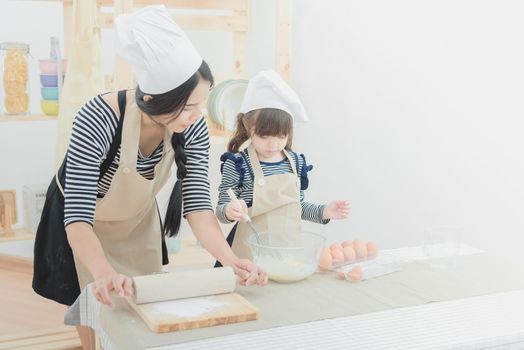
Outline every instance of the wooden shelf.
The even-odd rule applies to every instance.
[[[0,115],[0,122],[18,122],[39,121],[55,121],[59,118],[56,116],[49,116],[41,114],[27,114],[23,115]]]

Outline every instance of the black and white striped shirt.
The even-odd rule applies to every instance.
[[[93,225],[97,195],[103,196],[107,193],[114,175],[118,167],[120,153],[119,149],[105,176],[99,181],[100,167],[106,157],[115,134],[119,118],[114,110],[99,94],[83,106],[76,116],[73,125],[71,138],[68,150],[66,172],[64,222],[65,226],[71,223],[81,221]],[[209,138],[207,126],[203,117],[184,131],[186,140],[185,150],[187,157],[187,174],[182,183],[183,205],[183,214],[204,210],[212,210],[208,172],[209,150]],[[137,172],[147,179],[152,179],[154,175],[154,167],[161,160],[163,149],[162,141],[155,151],[149,156],[137,155]]]
[[[217,216],[222,223],[229,223],[225,215],[225,207],[230,201],[227,191],[230,187],[237,197],[244,200],[249,208],[252,206],[253,196],[253,179],[254,177],[247,149],[239,153],[234,153],[228,152],[222,155],[221,159],[223,162],[221,169],[222,173],[222,179],[219,188],[219,197],[216,212]],[[302,219],[318,223],[327,224],[330,220],[322,220],[323,211],[326,205],[322,205],[306,202],[304,199],[304,191],[308,186],[307,172],[312,169],[312,166],[308,166],[303,155],[299,155],[290,151],[290,155],[297,168],[297,173],[301,180],[301,185],[300,198],[302,209]],[[260,161],[264,176],[268,176],[292,172],[291,165],[287,157],[283,160],[278,162],[264,162]]]

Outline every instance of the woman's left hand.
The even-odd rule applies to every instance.
[[[331,202],[324,208],[323,215],[323,220],[330,219],[344,219],[348,216],[350,211],[349,202],[341,200],[336,200]]]
[[[255,264],[249,260],[245,259],[238,259],[232,266],[236,275],[240,277],[240,285],[248,286],[256,284],[260,286],[266,285],[268,281],[267,273]]]

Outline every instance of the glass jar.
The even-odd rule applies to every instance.
[[[5,42],[0,44],[0,51],[2,55],[1,59],[2,63],[3,82],[4,112],[7,114],[26,114],[29,110],[29,96],[28,92],[29,88],[29,45],[23,43]]]

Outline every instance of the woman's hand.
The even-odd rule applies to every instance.
[[[323,214],[323,220],[332,219],[345,219],[349,215],[350,209],[348,201],[338,200],[330,202],[324,209]]]
[[[249,260],[245,259],[239,259],[234,262],[232,266],[236,275],[240,277],[240,284],[245,286],[249,286],[255,284],[261,286],[266,285],[268,281],[268,277],[265,271]]]
[[[248,208],[244,200],[239,200],[238,203],[237,203],[233,201],[229,202],[226,206],[225,211],[226,218],[230,221],[239,221],[244,223],[247,221],[248,217]]]
[[[216,216],[212,210],[191,213],[187,215],[187,219],[195,236],[206,250],[225,266],[231,266],[236,274],[240,277],[240,283],[247,286],[255,284],[262,285],[267,284],[267,273],[249,260],[239,259],[234,253],[224,237],[217,220]]]
[[[100,302],[111,307],[113,306],[110,294],[114,290],[120,297],[131,296],[133,295],[133,283],[131,278],[127,276],[122,274],[117,274],[115,271],[103,274],[101,274],[92,284],[92,290],[94,294],[96,299]]]

